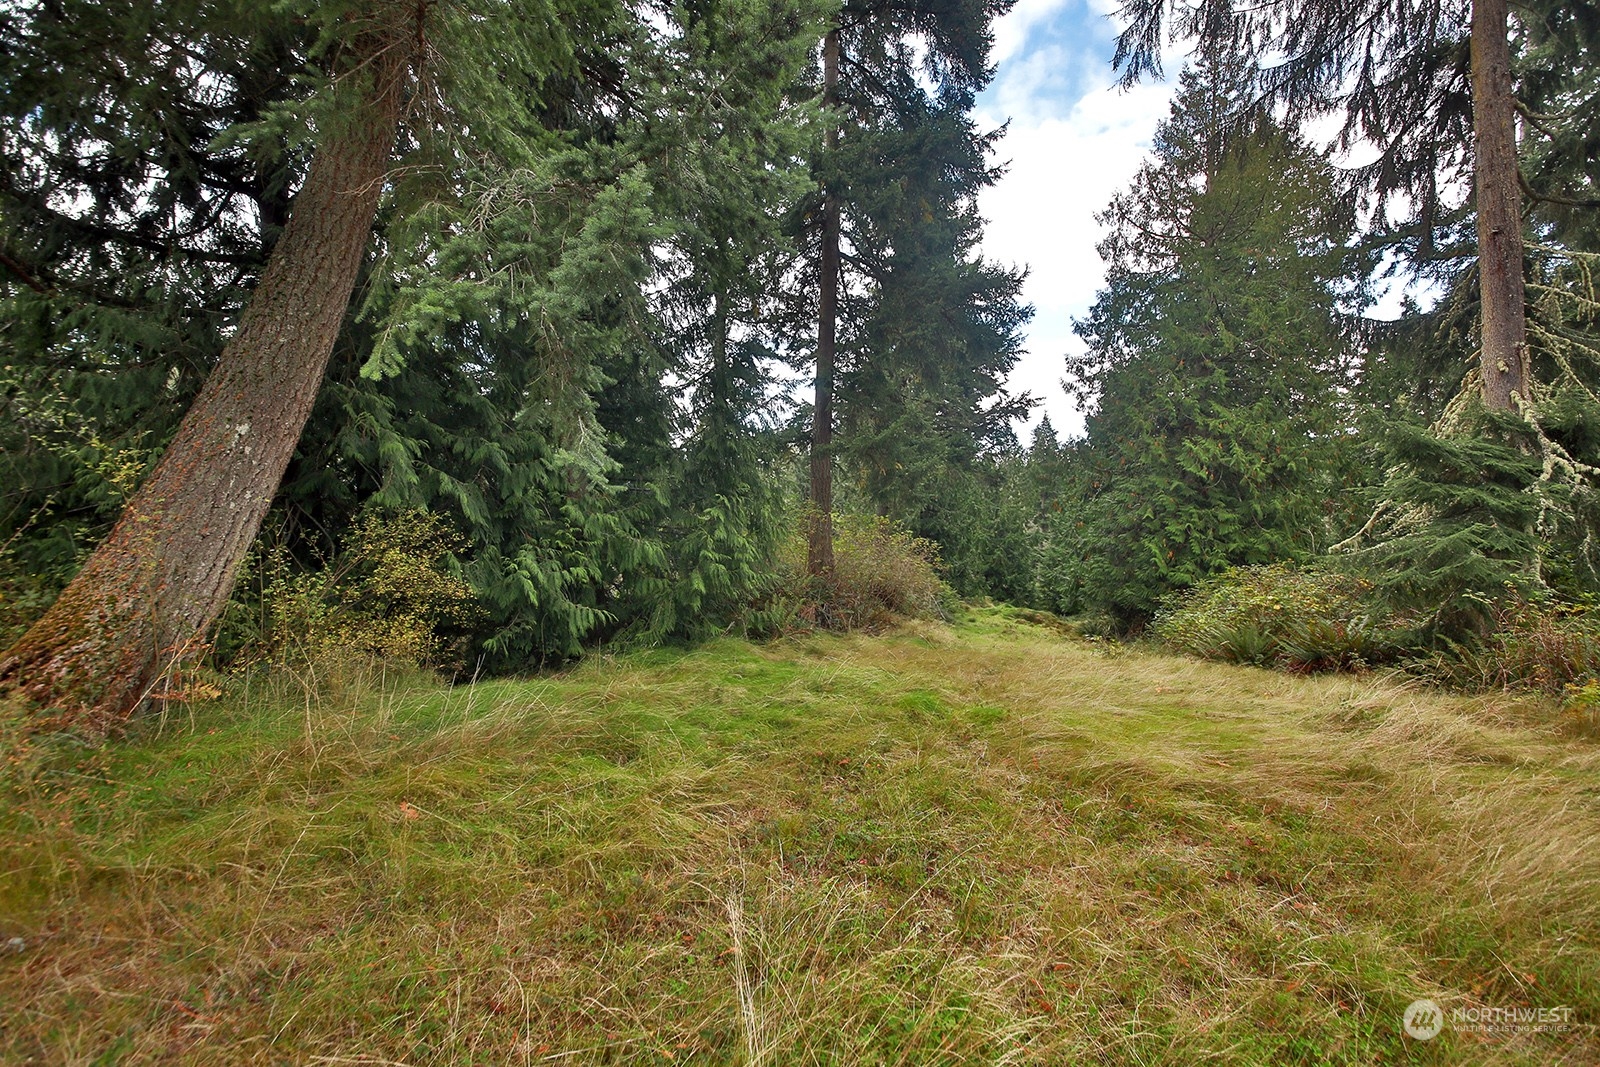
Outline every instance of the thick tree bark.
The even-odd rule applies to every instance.
[[[829,574],[834,569],[832,514],[832,408],[835,370],[840,259],[840,207],[836,189],[825,186],[820,256],[819,307],[813,428],[810,461],[810,494],[812,514],[808,540],[808,573],[814,577]],[[833,29],[825,36],[823,50],[823,106],[830,109],[836,104],[840,46],[838,29]],[[830,158],[838,145],[837,116],[830,113],[824,135],[824,154]]]
[[[1477,221],[1481,302],[1481,338],[1480,361],[1484,402],[1491,410],[1514,411],[1529,397],[1520,195],[1508,31],[1507,0],[1473,0],[1471,43]]]
[[[325,133],[281,235],[233,336],[156,468],[125,508],[110,534],[47,613],[0,659],[0,687],[19,690],[38,703],[50,722],[104,732],[126,720],[202,643],[230,595],[237,572],[278,487],[318,392],[362,262],[396,136],[406,56],[390,37],[374,34],[355,43],[365,84],[336,128]]]

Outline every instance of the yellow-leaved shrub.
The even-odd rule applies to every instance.
[[[480,611],[473,590],[453,568],[454,554],[463,547],[463,539],[438,516],[419,509],[388,516],[369,514],[356,521],[337,556],[320,570],[297,569],[282,546],[269,546],[257,554],[247,596],[231,606],[218,641],[219,650],[235,667],[264,662],[366,657],[425,667],[449,666],[459,652],[459,638]]]

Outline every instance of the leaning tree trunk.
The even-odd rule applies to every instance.
[[[830,573],[834,566],[832,517],[832,408],[835,372],[840,262],[840,207],[837,192],[830,186],[824,188],[823,221],[820,255],[819,308],[813,428],[810,459],[811,524],[808,539],[808,573],[814,577]],[[838,29],[831,29],[825,37],[823,51],[823,103],[829,109],[836,103],[840,46]],[[838,145],[837,115],[829,113],[824,135],[824,154],[831,158]]]
[[[24,692],[55,723],[103,731],[123,722],[201,644],[231,593],[237,571],[269,507],[317,395],[363,259],[398,127],[405,57],[391,39],[375,34],[356,43],[367,67],[352,106],[324,136],[290,215],[236,330],[155,470],[128,503],[112,531],[47,613],[0,659],[0,686]]]
[[[1492,410],[1514,411],[1529,398],[1520,195],[1508,33],[1507,0],[1473,0],[1471,41],[1475,155],[1475,174],[1481,305],[1481,339],[1480,360],[1484,403]]]

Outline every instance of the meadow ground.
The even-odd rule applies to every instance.
[[[1508,696],[1446,697],[1376,676],[1299,678],[1100,646],[998,609],[881,636],[812,636],[595,659],[554,677],[459,686],[348,669],[257,683],[213,704],[142,724],[130,739],[91,750],[56,742],[0,772],[0,1062],[75,1064],[1151,1064],[1600,1063],[1600,743],[1567,729],[1549,706]],[[1400,1016],[1419,997],[1456,1010],[1570,1009],[1570,1028],[1478,1033],[1455,1021],[1427,1043],[1403,1035]]]

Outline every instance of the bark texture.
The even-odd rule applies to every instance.
[[[1475,176],[1481,300],[1481,338],[1480,361],[1484,402],[1491,410],[1514,411],[1529,397],[1520,195],[1508,28],[1507,0],[1473,0],[1471,42],[1475,156]]]
[[[392,36],[374,33],[354,43],[365,89],[354,90],[345,121],[326,134],[240,323],[155,470],[128,503],[113,530],[46,614],[0,659],[0,688],[19,690],[38,704],[48,722],[102,732],[123,723],[188,658],[198,651],[229,597],[237,572],[281,481],[318,392],[360,269],[396,138],[407,58]]]
[[[819,306],[813,427],[810,458],[810,497],[813,510],[808,538],[808,573],[813,576],[829,575],[834,567],[832,512],[832,409],[835,373],[840,261],[840,205],[836,189],[825,187],[820,255]],[[825,35],[823,50],[823,106],[831,109],[836,103],[839,68],[840,42],[837,28]],[[838,143],[837,116],[831,114],[824,135],[824,154],[830,159]]]

